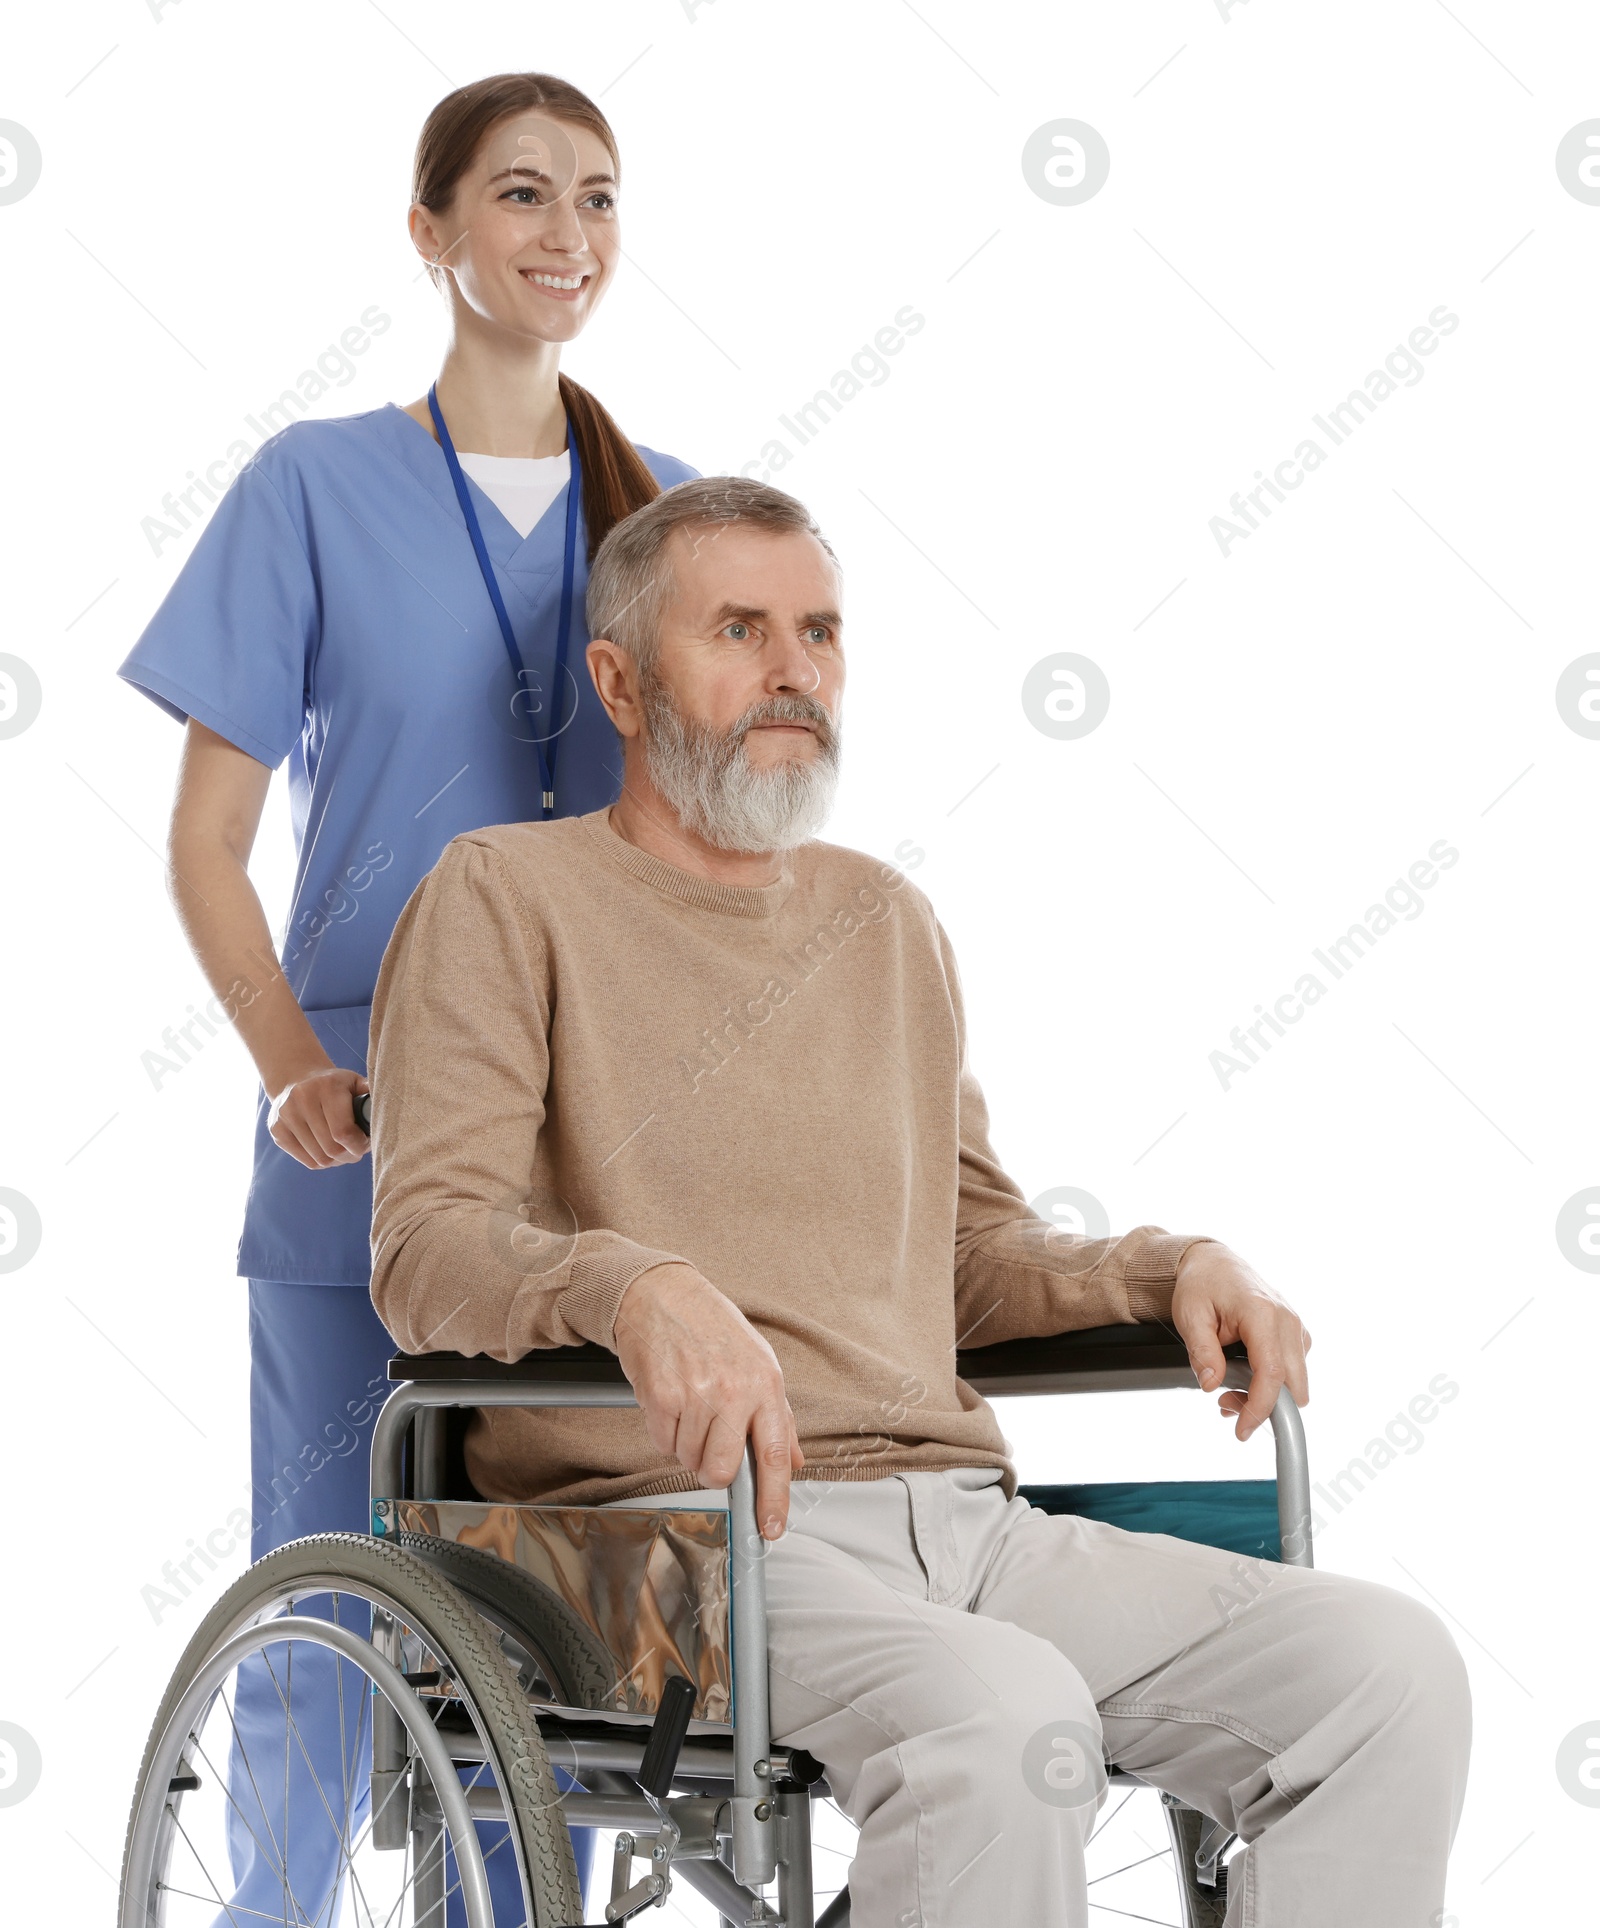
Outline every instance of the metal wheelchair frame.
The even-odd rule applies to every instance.
[[[606,1919],[621,1920],[664,1897],[669,1868],[717,1906],[727,1927],[847,1928],[848,1888],[817,1918],[811,1867],[810,1806],[814,1788],[825,1788],[820,1763],[770,1743],[763,1554],[754,1512],[754,1455],[749,1443],[729,1491],[730,1637],[733,1657],[731,1734],[684,1737],[686,1709],[666,1768],[681,1784],[730,1783],[731,1795],[654,1798],[637,1781],[655,1735],[657,1781],[668,1712],[665,1702],[652,1730],[640,1719],[588,1723],[538,1716],[566,1765],[594,1785],[562,1796],[568,1824],[622,1830],[619,1847],[652,1855],[652,1873],[620,1894],[621,1854]],[[413,1430],[411,1499],[445,1499],[445,1410],[482,1407],[626,1407],[637,1402],[615,1356],[597,1346],[539,1352],[512,1364],[445,1353],[395,1358],[389,1373],[398,1383],[378,1414],[371,1449],[373,1503],[404,1497],[404,1444]],[[957,1353],[957,1375],[985,1397],[1196,1387],[1185,1344],[1166,1326],[1132,1324],[1018,1341]],[[1284,1387],[1273,1409],[1281,1560],[1290,1565],[1312,1565],[1309,1467],[1300,1413]],[[405,1770],[407,1734],[397,1718],[373,1726],[373,1789]],[[1219,1856],[1233,1836],[1208,1820],[1194,1855],[1199,1882],[1214,1888]],[[1242,1343],[1225,1348],[1224,1388],[1248,1389],[1252,1376]],[[481,1819],[502,1814],[496,1792],[474,1790],[468,1804]],[[398,1656],[398,1630],[374,1628],[374,1644]],[[778,1879],[776,1913],[757,1891]],[[1148,1786],[1111,1764],[1107,1778]],[[731,1850],[731,1871],[720,1856],[724,1842]]]

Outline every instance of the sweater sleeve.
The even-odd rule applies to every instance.
[[[958,1345],[980,1347],[1016,1338],[1037,1337],[1119,1323],[1168,1323],[1178,1263],[1190,1245],[1212,1241],[1200,1235],[1173,1234],[1156,1225],[1141,1225],[1126,1233],[1095,1238],[1056,1227],[1033,1212],[991,1149],[986,1101],[968,1062],[963,1000],[955,958],[946,933],[936,926],[953,1015],[958,1056],[959,1179],[954,1272]]]
[[[531,915],[498,851],[469,835],[455,839],[413,894],[396,924],[379,973],[371,1019],[374,1187],[372,1300],[388,1331],[406,1351],[452,1350],[512,1361],[537,1348],[592,1342],[612,1348],[616,1310],[633,1279],[654,1265],[682,1260],[603,1228],[579,1227],[569,1205],[534,1176],[549,1073],[548,1037],[555,986]]]

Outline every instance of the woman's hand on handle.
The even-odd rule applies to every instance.
[[[744,1454],[746,1440],[753,1438],[756,1458],[755,1512],[759,1531],[768,1541],[779,1538],[787,1525],[790,1478],[804,1463],[793,1416],[784,1392],[782,1372],[772,1348],[732,1302],[687,1262],[658,1265],[634,1279],[621,1301],[614,1325],[614,1347],[645,1415],[649,1436],[660,1452],[671,1454],[707,1489],[727,1489]]]
[[[365,1076],[352,1070],[331,1066],[317,1069],[293,1081],[273,1096],[268,1117],[268,1130],[275,1144],[312,1170],[357,1162],[369,1149],[371,1141],[356,1119],[355,1098],[371,1089]]]

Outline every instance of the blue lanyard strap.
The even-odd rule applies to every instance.
[[[570,419],[566,430],[569,459],[562,582],[558,621],[551,734],[535,741],[541,776],[541,806],[544,819],[554,816],[554,772],[559,732],[553,725],[562,701],[570,632],[574,584],[578,511],[581,494],[581,463]],[[527,674],[460,463],[437,401],[436,384],[429,389],[428,403],[480,570],[496,615],[519,693],[529,688]]]

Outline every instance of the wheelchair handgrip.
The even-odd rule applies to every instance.
[[[665,1799],[668,1795],[697,1694],[696,1686],[681,1674],[665,1680],[658,1709],[644,1753],[637,1779],[643,1790],[659,1799]]]

